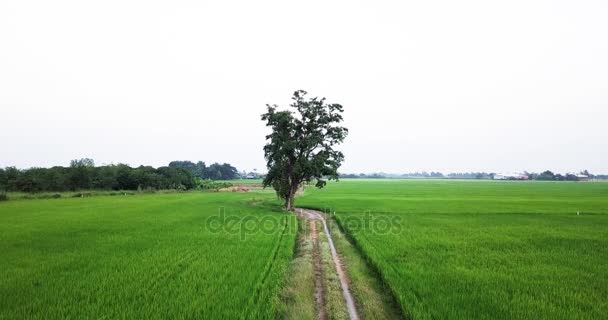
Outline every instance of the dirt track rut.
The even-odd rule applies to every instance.
[[[312,236],[316,247],[318,248],[318,234],[319,232],[316,227],[315,221],[321,221],[323,224],[325,234],[326,234],[330,249],[336,272],[339,278],[348,313],[351,320],[358,320],[359,318],[353,298],[349,288],[349,281],[334,245],[332,238],[325,219],[323,213],[315,210],[296,208],[295,213],[299,216],[310,221]],[[315,259],[315,295],[317,306],[318,315],[319,319],[325,319],[326,317],[323,302],[324,300],[323,295],[322,276],[317,267],[320,267],[320,258],[317,250],[313,250],[317,252]]]

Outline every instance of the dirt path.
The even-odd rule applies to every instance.
[[[310,233],[313,244],[312,257],[313,258],[315,290],[315,307],[318,319],[323,320],[327,319],[325,307],[324,293],[323,286],[323,272],[321,256],[321,251],[319,239],[319,233],[317,229],[317,225],[315,219],[308,220],[310,229]]]
[[[323,228],[328,240],[329,245],[336,272],[339,278],[349,317],[352,320],[358,320],[359,318],[353,298],[349,288],[349,281],[343,267],[335,247],[324,217],[323,213],[313,210],[297,208],[295,211],[297,215],[309,221],[310,226],[315,248],[313,251],[313,256],[315,267],[315,296],[317,304],[317,308],[319,319],[325,319],[326,317],[323,304],[324,300],[323,293],[323,280],[322,276],[320,252],[318,239],[319,235],[316,225],[316,221],[321,221],[323,224]]]

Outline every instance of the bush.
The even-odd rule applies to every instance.
[[[149,187],[147,188],[144,190],[143,189],[143,193],[153,194],[157,192],[156,191],[154,188]]]
[[[36,197],[38,199],[57,199],[62,197],[61,194],[56,193],[54,194],[43,194]]]
[[[218,190],[223,188],[227,188],[233,186],[233,184],[228,182],[220,182],[209,180],[207,180],[197,179],[197,188],[201,189],[202,190]]]
[[[9,199],[8,195],[5,193],[0,193],[0,201],[8,201]]]
[[[75,198],[82,197],[91,197],[92,195],[93,194],[86,192],[82,192],[84,193],[77,193],[71,196]]]

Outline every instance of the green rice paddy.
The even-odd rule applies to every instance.
[[[271,319],[280,314],[281,296],[288,266],[294,257],[296,218],[281,211],[272,192],[254,190],[250,192],[149,194],[32,200],[12,200],[0,203],[0,319],[166,318],[177,319]],[[456,181],[438,180],[343,180],[322,190],[307,188],[304,195],[297,199],[297,205],[335,212],[335,219],[396,300],[403,313],[414,319],[603,319],[608,313],[608,183]],[[260,228],[260,220],[271,227]]]
[[[136,318],[205,319],[274,318],[279,301],[277,297],[288,265],[292,257],[295,234],[292,229],[295,218],[272,208],[255,206],[250,195],[231,193],[188,193],[184,194],[163,194],[43,200],[19,200],[0,203],[0,319],[101,319]],[[242,234],[240,227],[247,221],[241,217],[264,218],[275,227],[264,232]],[[233,218],[230,228],[224,228],[228,222],[218,219],[212,229],[206,224],[212,216],[219,217],[219,211]]]
[[[330,185],[323,191],[308,189],[306,195],[298,201],[300,205],[335,211],[337,220],[356,242],[362,253],[376,269],[398,300],[404,313],[415,319],[599,319],[608,316],[608,183],[502,182],[484,181],[406,180],[346,180]]]

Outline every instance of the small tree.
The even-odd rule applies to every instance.
[[[557,178],[557,177],[554,173],[548,170],[546,170],[538,175],[537,180],[547,180],[545,181],[560,180],[555,178]]]
[[[264,187],[272,186],[280,198],[284,200],[285,210],[293,210],[295,194],[301,185],[316,180],[316,187],[323,188],[326,184],[326,180],[338,180],[338,169],[344,159],[343,153],[334,149],[335,145],[340,144],[346,137],[349,130],[339,125],[343,120],[342,113],[344,108],[338,104],[327,104],[324,98],[306,98],[307,91],[300,90],[294,92],[291,106],[296,111],[277,111],[278,105],[267,105],[267,112],[262,115],[262,120],[266,122],[266,126],[271,127],[272,133],[266,136],[268,143],[264,146],[265,158],[267,162],[268,172],[263,182]]]

